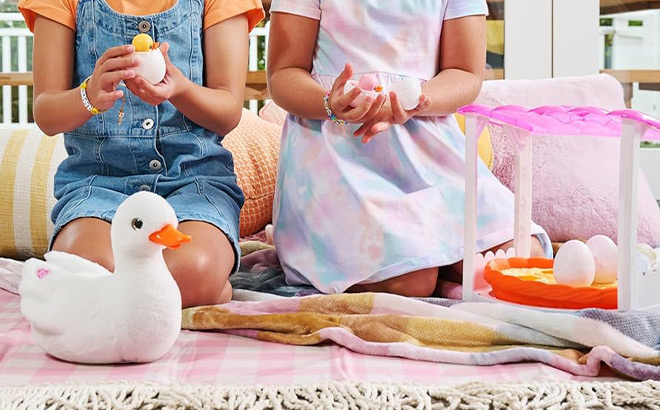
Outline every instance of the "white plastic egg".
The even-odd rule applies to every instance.
[[[411,110],[417,107],[419,103],[419,99],[422,93],[421,85],[418,79],[410,77],[405,77],[400,80],[393,82],[389,91],[395,92],[404,110]]]
[[[595,275],[595,265],[594,258],[588,246],[582,242],[575,240],[571,240],[561,246],[555,258],[553,266],[553,270],[555,281],[560,284],[577,287],[584,287],[589,286],[593,283]]]
[[[594,283],[606,284],[615,282],[617,280],[618,262],[618,249],[616,244],[609,237],[601,235],[597,235],[588,240],[586,244],[590,249],[594,259],[596,269]]]
[[[136,57],[140,59],[140,65],[134,69],[135,73],[143,78],[152,84],[156,84],[162,81],[166,72],[166,66],[164,58],[160,50],[156,49],[151,51],[143,52],[135,52]]]

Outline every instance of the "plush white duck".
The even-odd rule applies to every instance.
[[[180,292],[164,261],[162,250],[166,247],[177,248],[184,242],[189,242],[192,238],[177,231],[178,222],[174,211],[164,198],[152,193],[140,192],[129,197],[119,206],[112,222],[111,231],[112,246],[115,258],[115,272],[111,273],[101,266],[74,255],[60,252],[50,252],[45,255],[46,262],[33,258],[24,265],[20,288],[22,313],[31,324],[35,343],[52,356],[71,362],[99,364],[103,363],[148,362],[159,359],[170,349],[180,333],[182,304]]]

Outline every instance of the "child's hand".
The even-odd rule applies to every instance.
[[[390,99],[389,103],[384,104],[378,113],[354,132],[355,137],[362,135],[362,142],[366,144],[377,134],[384,131],[392,126],[396,124],[403,124],[414,116],[428,108],[430,102],[427,96],[423,93],[420,97],[418,107],[407,111],[402,108],[396,93],[390,91],[389,95]]]
[[[352,78],[353,70],[351,64],[346,64],[345,68],[335,81],[329,95],[328,104],[333,114],[339,119],[349,123],[363,123],[370,120],[373,116],[377,114],[387,99],[384,95],[379,94],[375,99],[371,97],[367,97],[355,107],[351,107],[351,103],[360,95],[361,91],[357,86],[345,95],[344,90],[345,84]]]
[[[97,60],[93,74],[88,82],[86,91],[88,100],[93,106],[101,111],[105,111],[109,109],[114,105],[115,101],[123,96],[123,91],[117,89],[119,82],[134,78],[135,74],[132,68],[137,67],[139,63],[138,59],[133,56],[134,48],[132,45],[116,46],[109,49]]]
[[[131,80],[125,82],[128,89],[134,94],[147,103],[155,106],[169,100],[174,96],[179,94],[183,89],[187,80],[176,66],[171,62],[167,53],[169,49],[169,43],[162,43],[159,48],[163,55],[166,65],[166,72],[165,76],[161,82],[157,84],[151,84],[140,76],[136,76]]]

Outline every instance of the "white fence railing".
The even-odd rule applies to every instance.
[[[262,69],[265,69],[265,64],[267,59],[267,55],[269,39],[269,27],[270,21],[267,21],[264,27],[258,27],[252,30],[249,37],[249,51],[248,70],[253,71],[259,70],[259,66],[260,60],[263,61]],[[256,112],[258,108],[258,101],[253,100],[249,102],[249,109]],[[263,47],[260,42],[262,37],[264,40]]]
[[[2,58],[0,72],[28,72],[29,63],[28,58],[32,50],[32,34],[27,28],[0,28],[0,41]],[[2,109],[1,116],[3,125],[18,124],[25,124],[29,122],[30,115],[29,110],[31,106],[28,100],[28,86],[18,86],[17,100],[13,94],[15,87],[9,86],[2,86]],[[267,51],[269,27],[268,23],[263,27],[257,27],[250,33],[249,42],[249,58],[248,69],[252,71],[260,70],[260,62],[265,63]],[[13,24],[24,21],[20,13],[0,13],[0,22]],[[249,106],[252,111],[256,111],[258,107],[258,101],[250,101]],[[13,105],[16,101],[18,105],[18,116],[16,119],[13,113]]]
[[[32,38],[32,34],[26,28],[0,28],[0,36],[2,55],[1,72],[28,72],[28,38]],[[28,122],[28,86],[18,86],[18,115],[17,122],[13,117],[12,108],[14,100],[13,95],[13,91],[11,86],[2,86],[2,124],[10,124],[15,122],[24,124]],[[22,16],[18,13],[0,13],[0,22],[13,24],[23,20]],[[14,56],[17,56],[16,60],[16,64],[13,64]],[[29,46],[33,46],[31,40]]]

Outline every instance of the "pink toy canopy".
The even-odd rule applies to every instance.
[[[520,106],[512,105],[502,106],[495,108],[475,104],[462,107],[458,112],[462,114],[476,114],[487,119],[492,124],[502,126],[506,125],[529,131],[532,135],[584,135],[610,137],[620,137],[623,119],[629,119],[648,126],[648,129],[642,139],[650,141],[660,141],[660,120],[633,110],[620,110],[609,112],[596,107],[543,106],[532,109]]]

